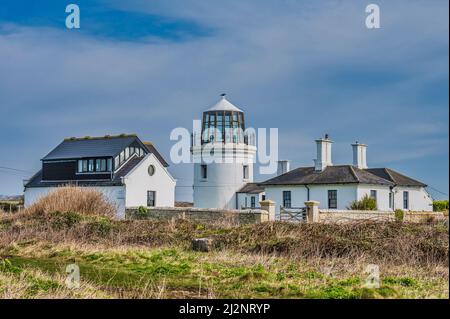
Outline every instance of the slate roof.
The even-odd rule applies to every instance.
[[[391,169],[387,168],[371,168],[369,169],[365,169],[370,173],[390,181],[394,183],[399,186],[415,186],[426,187],[427,185],[421,182],[404,175],[397,172]]]
[[[115,136],[76,138],[67,138],[43,158],[41,160],[56,160],[77,158],[98,157],[113,157],[119,154],[121,150],[122,150],[136,140],[139,140],[136,135],[118,135],[120,136]]]
[[[237,193],[241,193],[258,194],[264,191],[264,187],[261,185],[257,183],[246,183],[242,188],[237,191]]]
[[[264,186],[271,185],[303,185],[326,184],[354,184],[358,183],[365,184],[370,184],[392,186],[395,184],[388,180],[373,174],[365,170],[359,169],[351,165],[338,165],[334,166],[327,166],[324,170],[319,172],[313,167],[302,167],[295,169],[259,184]]]
[[[154,146],[153,143],[149,142],[143,142],[143,143],[147,149],[150,153],[154,154],[164,167],[168,167],[169,165],[165,160],[163,157],[157,150]]]

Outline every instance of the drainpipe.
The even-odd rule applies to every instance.
[[[304,185],[307,190],[307,201],[311,200],[310,199],[310,187],[309,189],[308,185],[304,184],[306,185]]]
[[[394,186],[390,186],[390,191],[392,195],[392,210],[395,211],[395,195],[394,188],[398,185],[396,184],[392,185]]]

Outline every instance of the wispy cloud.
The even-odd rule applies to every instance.
[[[57,18],[55,23],[42,22],[31,24],[26,18],[7,19],[0,14],[0,107],[2,113],[15,120],[2,123],[0,156],[5,163],[23,168],[38,168],[39,158],[65,136],[134,132],[154,141],[166,155],[170,147],[169,132],[176,126],[190,127],[192,118],[200,118],[201,112],[216,100],[219,93],[227,92],[233,102],[244,109],[250,126],[278,127],[280,131],[280,155],[308,165],[315,156],[313,139],[328,132],[335,140],[336,163],[351,159],[348,144],[356,139],[369,143],[370,158],[379,165],[387,165],[393,161],[433,161],[433,170],[448,170],[448,107],[448,1],[380,1],[382,13],[382,28],[378,30],[365,29],[365,3],[352,1],[251,1],[157,0],[152,1],[110,1],[80,4],[82,15],[87,15],[80,32],[66,30]],[[0,175],[0,193],[20,193],[20,181]],[[185,167],[171,166],[175,176],[187,180],[191,177]],[[443,176],[433,181],[437,186],[448,190],[448,178]],[[141,22],[132,23],[133,17],[144,17]],[[436,162],[436,154],[443,158]]]

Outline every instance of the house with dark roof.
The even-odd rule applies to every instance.
[[[41,159],[42,167],[37,173],[24,183],[24,195],[25,207],[30,205],[56,188],[61,186],[70,185],[93,188],[102,192],[109,201],[117,207],[117,216],[123,218],[127,207],[148,206],[173,207],[176,181],[167,170],[168,164],[151,142],[143,142],[135,135],[122,134],[117,136],[67,138]]]
[[[347,209],[352,202],[361,199],[366,195],[376,199],[378,210],[387,211],[398,209],[410,211],[432,211],[432,199],[426,190],[427,185],[414,179],[388,168],[368,168],[366,157],[367,145],[359,143],[352,144],[353,152],[353,165],[333,165],[331,155],[331,148],[332,142],[326,134],[325,138],[317,139],[317,158],[313,167],[300,167],[292,170],[288,170],[277,176],[259,184],[265,191],[265,197],[275,202],[278,213],[281,207],[290,208],[304,206],[304,202],[312,200],[320,202],[319,209]]]

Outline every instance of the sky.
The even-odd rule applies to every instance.
[[[291,167],[311,166],[316,155],[314,140],[328,133],[333,141],[333,164],[350,164],[352,160],[351,144],[357,140],[368,144],[367,159],[369,167],[388,167],[426,183],[433,198],[449,198],[449,21],[447,0],[364,1],[236,0],[129,0],[125,1],[47,0],[34,1],[4,0],[0,7],[0,194],[10,195],[23,193],[23,181],[40,168],[40,159],[66,137],[129,133],[136,133],[142,140],[152,141],[170,163],[169,152],[174,142],[169,139],[170,132],[177,127],[192,128],[192,120],[201,118],[201,112],[216,103],[221,93],[226,93],[231,102],[245,111],[247,126],[267,128],[279,128],[279,158],[291,160]],[[172,165],[168,168],[177,181],[177,200],[190,200],[192,195],[192,164]],[[365,7],[370,3],[379,4],[381,16],[381,29],[367,29]],[[67,29],[65,6],[73,2],[80,7],[81,29]],[[260,182],[272,176],[255,174],[255,179]]]

